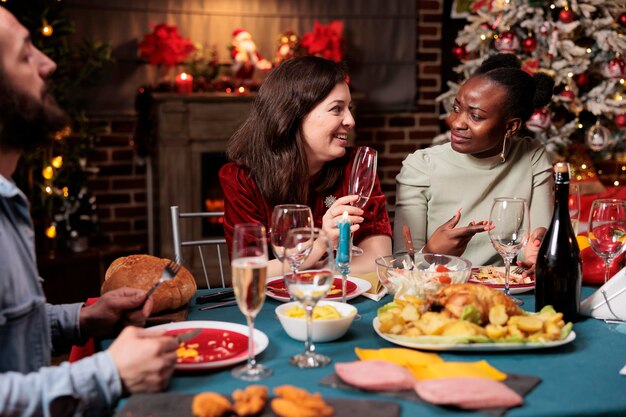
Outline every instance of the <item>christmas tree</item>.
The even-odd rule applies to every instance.
[[[596,161],[619,158],[626,153],[626,59],[626,3],[622,0],[558,0],[545,2],[536,0],[477,0],[472,3],[467,25],[459,32],[452,52],[461,62],[455,69],[461,82],[471,76],[487,56],[499,53],[514,53],[521,59],[524,70],[530,73],[541,71],[553,76],[556,86],[552,103],[544,109],[536,111],[526,125],[530,133],[542,142],[554,158],[573,160],[582,148],[587,157]],[[459,86],[456,82],[448,82],[449,90],[439,97],[448,113]],[[577,177],[594,176],[593,169],[585,170],[585,163],[578,163]],[[441,135],[436,139],[440,141],[446,136]]]
[[[14,179],[29,198],[36,228],[42,230],[55,248],[69,247],[78,250],[84,249],[84,239],[96,231],[97,219],[95,199],[89,191],[87,181],[90,170],[86,163],[87,157],[98,129],[90,124],[84,110],[87,97],[83,96],[84,87],[96,81],[100,72],[111,59],[111,45],[84,39],[76,44],[69,41],[75,29],[65,13],[64,3],[57,0],[36,0],[25,2],[18,0],[4,0],[2,4],[29,30],[33,44],[57,63],[57,69],[52,77],[53,93],[60,107],[66,111],[72,124],[60,132],[55,133],[51,145],[24,156]]]

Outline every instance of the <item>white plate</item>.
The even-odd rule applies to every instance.
[[[222,334],[235,333],[238,338],[245,337],[244,347],[239,346],[237,354],[226,359],[192,363],[177,363],[174,369],[181,370],[201,370],[226,367],[241,362],[246,361],[248,357],[247,343],[248,337],[248,326],[234,323],[215,321],[183,321],[169,323],[150,327],[150,329],[162,329],[172,331],[182,329],[193,329],[197,328],[223,332]],[[254,351],[256,356],[266,349],[269,343],[268,337],[262,332],[254,328]],[[201,334],[185,343],[191,343],[198,338],[202,338],[203,332]]]
[[[518,294],[530,291],[535,288],[534,277],[532,283],[518,284],[511,284],[509,287],[509,292],[511,295]],[[497,289],[504,292],[504,285],[476,280],[473,279],[473,276],[476,271],[483,267],[474,267],[468,281],[470,283],[475,283],[485,285],[491,288]],[[494,269],[504,274],[504,267],[491,267]],[[510,268],[514,269],[515,265]]]
[[[347,294],[346,300],[350,300],[359,296],[367,291],[371,288],[371,284],[369,281],[359,278],[348,276],[348,281],[356,285],[355,289]],[[278,294],[266,289],[266,295],[269,297],[282,302],[287,302],[291,301],[289,297],[285,295]],[[267,285],[275,281],[283,280],[283,276],[272,277],[267,279]],[[332,301],[341,301],[341,295],[336,296],[323,298],[323,300]],[[335,275],[335,279],[341,279],[341,275]],[[303,272],[308,272],[306,271],[300,271]]]
[[[417,343],[406,340],[400,340],[379,331],[379,319],[376,317],[373,322],[374,329],[379,336],[388,341],[394,344],[410,348],[435,351],[504,351],[527,350],[550,348],[560,346],[572,342],[577,337],[573,329],[564,340],[541,343],[471,343],[449,344],[441,344]]]

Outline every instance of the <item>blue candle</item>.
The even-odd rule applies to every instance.
[[[344,211],[342,218],[337,224],[339,231],[339,239],[337,255],[337,263],[349,263],[350,261],[351,244],[350,233],[351,222],[349,220],[347,211]]]

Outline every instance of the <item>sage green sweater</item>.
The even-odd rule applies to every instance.
[[[552,165],[544,147],[535,139],[515,137],[511,141],[511,146],[507,153],[506,161],[502,164],[500,156],[481,159],[454,151],[448,143],[416,151],[404,160],[402,169],[396,179],[397,185],[394,230],[394,252],[406,251],[401,229],[404,224],[409,224],[416,250],[420,250],[436,229],[448,220],[461,208],[461,219],[457,226],[467,226],[472,220],[479,221],[488,220],[492,203],[495,197],[520,197],[528,200],[530,212],[531,231],[540,226],[547,227],[551,219],[553,208],[553,180]],[[491,244],[487,231],[475,235],[469,243],[462,257],[471,261],[474,266],[497,264],[502,266],[503,262]]]

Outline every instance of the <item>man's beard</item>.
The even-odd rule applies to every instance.
[[[0,149],[24,151],[30,151],[44,144],[48,144],[51,140],[51,133],[58,131],[69,124],[69,119],[67,115],[58,105],[47,89],[43,92],[39,101],[23,93],[18,92],[9,85],[10,82],[0,68]]]

